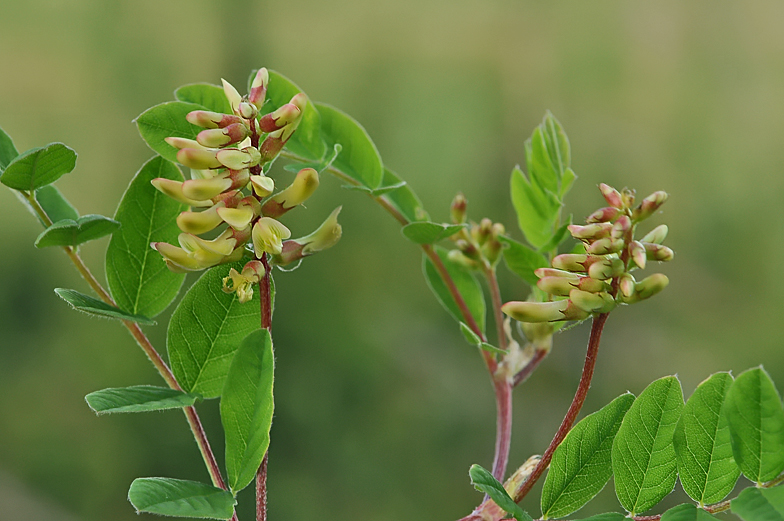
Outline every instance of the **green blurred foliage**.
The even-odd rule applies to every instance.
[[[172,90],[185,83],[226,80],[243,86],[250,70],[263,65],[283,72],[315,99],[343,109],[366,127],[387,165],[411,183],[436,221],[447,220],[450,200],[459,189],[469,196],[469,216],[515,224],[507,183],[514,164],[524,162],[523,143],[549,108],[562,123],[572,142],[572,165],[579,177],[566,202],[578,222],[603,203],[596,184],[635,187],[641,197],[661,188],[672,196],[652,225],[668,222],[675,261],[661,268],[672,280],[665,293],[646,303],[616,311],[610,318],[586,412],[593,412],[627,389],[638,394],[651,380],[678,372],[687,397],[701,380],[719,369],[739,372],[760,362],[783,387],[780,259],[784,256],[784,162],[779,141],[784,134],[784,4],[769,0],[746,2],[549,2],[528,0],[273,1],[263,2],[6,0],[0,7],[0,123],[21,150],[60,140],[80,153],[76,169],[57,185],[81,212],[111,216],[132,175],[152,154],[137,135],[132,119],[150,106],[172,99]],[[482,500],[467,479],[470,464],[491,465],[494,434],[493,394],[482,363],[424,284],[417,247],[401,237],[398,225],[362,194],[341,189],[338,181],[327,177],[307,208],[285,222],[296,235],[306,235],[340,203],[344,234],[339,246],[305,262],[297,272],[276,274],[278,294],[273,332],[277,357],[276,408],[271,445],[270,509],[272,518],[457,519]],[[137,520],[125,497],[130,482],[139,475],[208,480],[184,420],[177,411],[96,418],[81,398],[100,388],[161,383],[131,338],[116,323],[75,313],[53,293],[54,286],[89,291],[60,251],[33,247],[40,226],[4,188],[0,193],[0,419],[0,518],[96,520]],[[579,376],[587,333],[585,325],[556,336],[554,352],[517,394],[511,465],[544,450],[567,407]],[[216,402],[199,405],[219,460],[224,453]],[[105,239],[83,246],[84,257],[102,280]],[[609,487],[580,516],[618,507]],[[524,298],[526,287],[503,274],[505,300]],[[165,327],[145,327],[163,352]],[[251,518],[252,499],[241,494],[241,519]],[[534,493],[522,506],[537,513]]]

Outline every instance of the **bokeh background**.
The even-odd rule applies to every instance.
[[[112,214],[130,178],[151,155],[131,120],[148,107],[169,100],[179,85],[225,78],[242,87],[250,70],[262,66],[282,71],[314,98],[342,108],[366,126],[387,164],[411,184],[435,219],[447,220],[449,202],[458,189],[468,194],[470,216],[506,222],[513,236],[520,238],[508,193],[509,173],[523,158],[523,142],[549,108],[559,118],[571,139],[574,169],[580,177],[566,202],[578,220],[603,204],[596,184],[635,187],[641,196],[662,188],[672,196],[652,225],[668,222],[675,261],[660,268],[672,279],[669,289],[653,300],[612,314],[586,409],[591,412],[627,390],[638,393],[654,378],[678,373],[687,397],[701,380],[717,370],[741,371],[761,363],[784,387],[782,296],[784,161],[784,4],[777,1],[636,1],[428,0],[115,1],[5,0],[0,4],[0,123],[21,150],[61,140],[80,153],[76,169],[57,184],[82,213]],[[362,194],[341,189],[338,180],[326,178],[306,209],[286,219],[295,234],[306,234],[339,204],[345,234],[337,247],[276,278],[279,291],[274,326],[277,359],[276,408],[270,459],[270,519],[455,519],[468,513],[482,497],[470,487],[466,471],[473,462],[491,466],[495,405],[482,361],[424,285],[419,250],[400,235],[397,224]],[[56,286],[88,291],[61,251],[33,247],[40,226],[4,188],[0,203],[0,520],[137,520],[125,496],[130,481],[142,475],[209,480],[181,413],[94,417],[81,398],[104,387],[162,383],[131,338],[118,324],[74,313],[51,291]],[[557,337],[552,355],[516,395],[512,466],[545,448],[567,407],[579,376],[589,326],[583,325]],[[199,406],[219,459],[223,451],[215,400]],[[105,239],[82,248],[84,257],[102,280]],[[619,508],[610,486],[578,516]],[[524,298],[527,288],[503,274],[505,300]],[[251,519],[252,500],[247,491],[241,495],[240,519]],[[165,326],[145,328],[163,351]],[[536,493],[523,506],[539,515]]]

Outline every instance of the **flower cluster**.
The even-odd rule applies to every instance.
[[[457,233],[449,238],[455,242],[456,249],[449,252],[449,258],[462,265],[472,269],[489,268],[495,265],[500,259],[503,246],[498,237],[505,235],[505,229],[502,223],[494,223],[488,218],[484,218],[478,223],[470,222],[467,228],[463,228]],[[458,193],[453,200],[450,209],[451,219],[454,224],[463,224],[467,222],[466,210],[468,202],[462,193]]]
[[[667,199],[666,192],[658,191],[643,199],[639,205],[634,206],[634,192],[629,190],[619,191],[603,183],[599,187],[609,206],[598,210],[588,217],[586,225],[570,225],[569,230],[574,238],[583,242],[585,253],[562,254],[553,258],[550,268],[540,268],[535,271],[538,278],[537,287],[556,299],[545,302],[508,302],[501,308],[505,313],[516,320],[529,323],[584,319],[593,314],[607,313],[619,304],[631,304],[648,298],[664,289],[669,282],[666,276],[659,273],[651,275],[637,282],[631,272],[645,267],[648,260],[669,261],[675,256],[671,249],[662,245],[668,230],[667,225],[660,225],[639,240],[633,239],[637,224],[651,216]]]
[[[178,238],[179,247],[163,242],[152,243],[152,247],[161,253],[169,269],[176,272],[198,271],[224,263],[239,261],[245,256],[246,246],[250,241],[255,259],[264,259],[268,253],[274,260],[288,250],[289,254],[281,263],[290,262],[331,246],[340,238],[341,229],[336,219],[338,210],[314,233],[301,239],[290,241],[291,231],[277,219],[310,197],[319,185],[319,173],[311,168],[302,168],[290,186],[271,197],[275,189],[274,179],[265,175],[264,169],[280,152],[300,123],[307,101],[304,94],[298,93],[287,104],[259,118],[259,111],[263,106],[269,81],[268,71],[263,68],[255,75],[249,95],[242,97],[232,85],[223,80],[223,89],[234,114],[224,114],[203,110],[192,111],[185,117],[190,123],[204,128],[193,140],[180,137],[165,138],[168,144],[178,149],[177,159],[180,164],[191,169],[191,179],[181,182],[163,178],[153,179],[152,184],[162,193],[191,207],[178,216],[177,225],[182,231]],[[251,300],[252,285],[260,281],[266,272],[263,263],[253,259],[239,272],[233,269],[224,280],[224,291],[237,293],[241,302]],[[208,240],[198,236],[211,232],[223,224],[228,227],[215,238]]]

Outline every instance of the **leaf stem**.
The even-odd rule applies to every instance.
[[[263,253],[260,260],[264,268],[264,275],[260,283],[260,293],[261,327],[271,332],[272,318],[272,302],[270,274],[271,269],[268,258],[268,254]],[[256,474],[256,521],[266,521],[267,517],[267,473],[269,449],[268,449]]]

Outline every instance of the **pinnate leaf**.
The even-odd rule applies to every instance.
[[[4,169],[0,177],[0,182],[13,189],[31,191],[54,182],[63,175],[70,172],[75,168],[76,160],[76,154],[72,149],[61,143],[52,143],[44,147],[31,149],[15,157]],[[8,149],[3,153],[8,155]]]
[[[741,492],[739,496],[731,501],[731,511],[745,521],[784,521],[784,486],[778,486],[773,488],[765,489],[750,487]]]
[[[269,445],[269,435],[274,407],[273,396],[274,361],[272,343],[268,329],[262,329],[250,333],[242,342],[233,359],[226,378],[220,404],[221,420],[225,434],[226,452],[226,464],[229,487],[235,494],[247,486],[254,478]]]
[[[597,494],[602,490],[612,475],[611,450],[614,438],[626,413],[636,398],[628,393],[618,397],[600,410],[587,416],[575,425],[554,453],[542,491],[541,504],[543,519],[564,517],[580,509]]]
[[[469,270],[449,259],[446,250],[440,247],[435,247],[434,249],[464,300],[469,311],[481,330],[485,330],[485,321],[486,307],[481,287],[475,277]],[[427,256],[423,254],[423,270],[427,283],[439,301],[458,322],[464,322],[465,318],[435,266]]]
[[[200,105],[207,110],[214,112],[226,114],[233,114],[231,106],[222,87],[216,85],[204,83],[197,83],[182,86],[175,90],[175,96],[178,101]]]
[[[686,403],[677,424],[673,439],[679,476],[684,489],[689,496],[702,505],[717,503],[731,492],[740,474],[740,470],[734,461],[730,441],[730,434],[726,416],[722,411],[727,392],[732,384],[732,376],[728,373],[716,373],[701,383]]]
[[[204,109],[203,105],[179,101],[173,101],[160,104],[150,108],[137,117],[135,121],[140,134],[151,149],[169,161],[176,162],[178,150],[164,141],[166,137],[180,137],[195,140],[198,133],[203,129],[188,122],[185,117],[189,112]]]
[[[502,509],[513,516],[518,521],[532,521],[531,516],[524,511],[518,504],[514,502],[502,485],[489,471],[474,463],[470,468],[469,473],[472,483],[477,490],[486,494]]]
[[[56,288],[55,293],[69,304],[75,309],[90,314],[97,315],[102,317],[129,321],[153,326],[156,322],[145,316],[136,314],[132,314],[110,305],[102,301],[70,289]]]
[[[88,394],[85,399],[91,409],[99,415],[114,413],[120,413],[143,412],[181,408],[193,405],[202,398],[198,395],[168,388],[143,385],[123,388],[108,388]]]
[[[127,497],[138,513],[144,512],[167,516],[216,519],[230,519],[234,512],[235,499],[230,492],[199,482],[167,478],[138,478],[132,483]]]
[[[668,510],[662,514],[661,521],[717,521],[717,518],[700,508],[692,504],[682,504]]]
[[[169,324],[167,336],[167,347],[172,370],[181,387],[188,392],[196,392],[209,399],[220,396],[233,357],[243,339],[260,326],[260,313],[257,295],[250,301],[241,304],[235,293],[228,294],[222,291],[222,279],[227,276],[231,267],[241,271],[243,263],[218,265],[204,273],[185,295],[173,313]]]
[[[401,229],[403,235],[411,241],[417,244],[431,244],[443,239],[448,238],[467,226],[463,224],[444,224],[425,221],[419,221],[408,224]]]
[[[676,377],[670,376],[652,382],[638,397],[625,416],[614,440],[611,455],[616,494],[623,507],[634,516],[652,507],[673,490],[677,475],[675,452],[673,445],[673,434],[682,409],[684,405],[680,383]]]
[[[176,222],[177,215],[188,207],[161,193],[151,185],[151,180],[159,177],[180,181],[184,178],[175,165],[161,157],[155,157],[144,164],[134,178],[122,198],[114,218],[122,227],[112,235],[106,254],[106,272],[109,288],[117,305],[131,313],[154,317],[168,307],[177,295],[186,275],[170,272],[160,254],[149,246],[153,242],[175,243],[180,232]]]
[[[35,246],[40,248],[54,246],[74,246],[103,237],[112,233],[120,227],[120,223],[112,219],[103,216],[90,214],[80,217],[76,220],[66,219],[56,222],[39,235],[35,242]]]
[[[503,251],[503,258],[508,268],[532,286],[536,285],[539,279],[534,272],[537,268],[547,267],[549,263],[545,256],[538,252],[514,240],[504,236],[498,238],[506,247]]]
[[[779,395],[770,377],[761,366],[745,371],[736,378],[727,395],[726,411],[731,437],[731,441],[734,458],[744,475],[752,481],[761,482],[772,480],[784,470],[784,412]]]
[[[79,217],[78,211],[75,208],[62,194],[55,185],[48,185],[35,190],[35,199],[53,223],[66,219],[70,219],[76,221]]]
[[[7,133],[0,127],[0,173],[2,173],[10,162],[19,155],[13,141]]]

